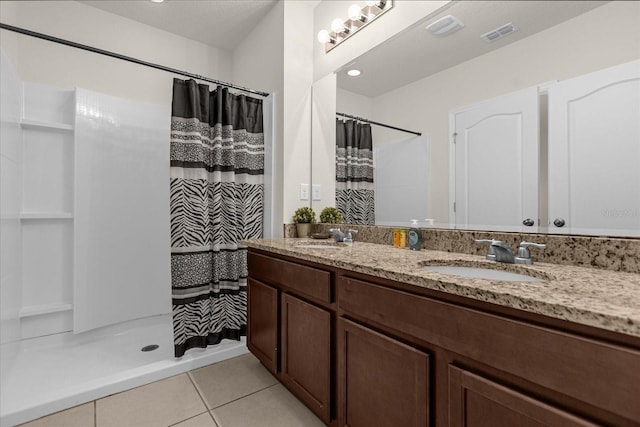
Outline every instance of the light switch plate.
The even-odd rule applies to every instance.
[[[313,184],[312,187],[312,200],[317,201],[321,200],[321,185],[319,184]]]
[[[300,190],[299,199],[302,200],[309,200],[309,184],[300,183]]]

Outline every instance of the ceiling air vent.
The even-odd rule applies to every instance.
[[[488,42],[492,42],[499,39],[504,37],[507,35],[517,31],[517,29],[511,22],[500,27],[490,31],[480,36],[483,38]]]

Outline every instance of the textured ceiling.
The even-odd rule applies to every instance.
[[[162,3],[153,3],[148,0],[135,0],[121,1],[102,0],[80,2],[111,13],[167,31],[212,46],[230,51],[234,49],[253,29],[275,4],[278,0],[167,0]]]

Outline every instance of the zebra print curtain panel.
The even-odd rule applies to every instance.
[[[227,88],[219,88],[210,93],[208,85],[198,84],[193,80],[174,79],[173,88],[170,153],[171,271],[175,356],[180,357],[190,348],[214,345],[226,338],[239,340],[242,335],[246,335],[246,299],[247,249],[238,243],[242,240],[262,237],[264,195],[264,149],[262,100],[242,95],[230,94]]]
[[[373,167],[373,154],[371,125],[359,123],[353,120],[344,120],[336,119],[336,208],[342,213],[345,224],[375,225],[375,209]]]

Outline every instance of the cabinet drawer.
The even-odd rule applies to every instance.
[[[306,296],[327,303],[331,303],[331,274],[326,271],[250,252],[249,251],[248,258],[249,270],[252,277],[267,283],[287,288],[302,296]]]
[[[547,426],[552,427],[596,427],[597,425],[563,410],[532,397],[455,366],[449,364],[449,427],[461,427],[473,425],[482,426],[508,426],[531,427]]]

